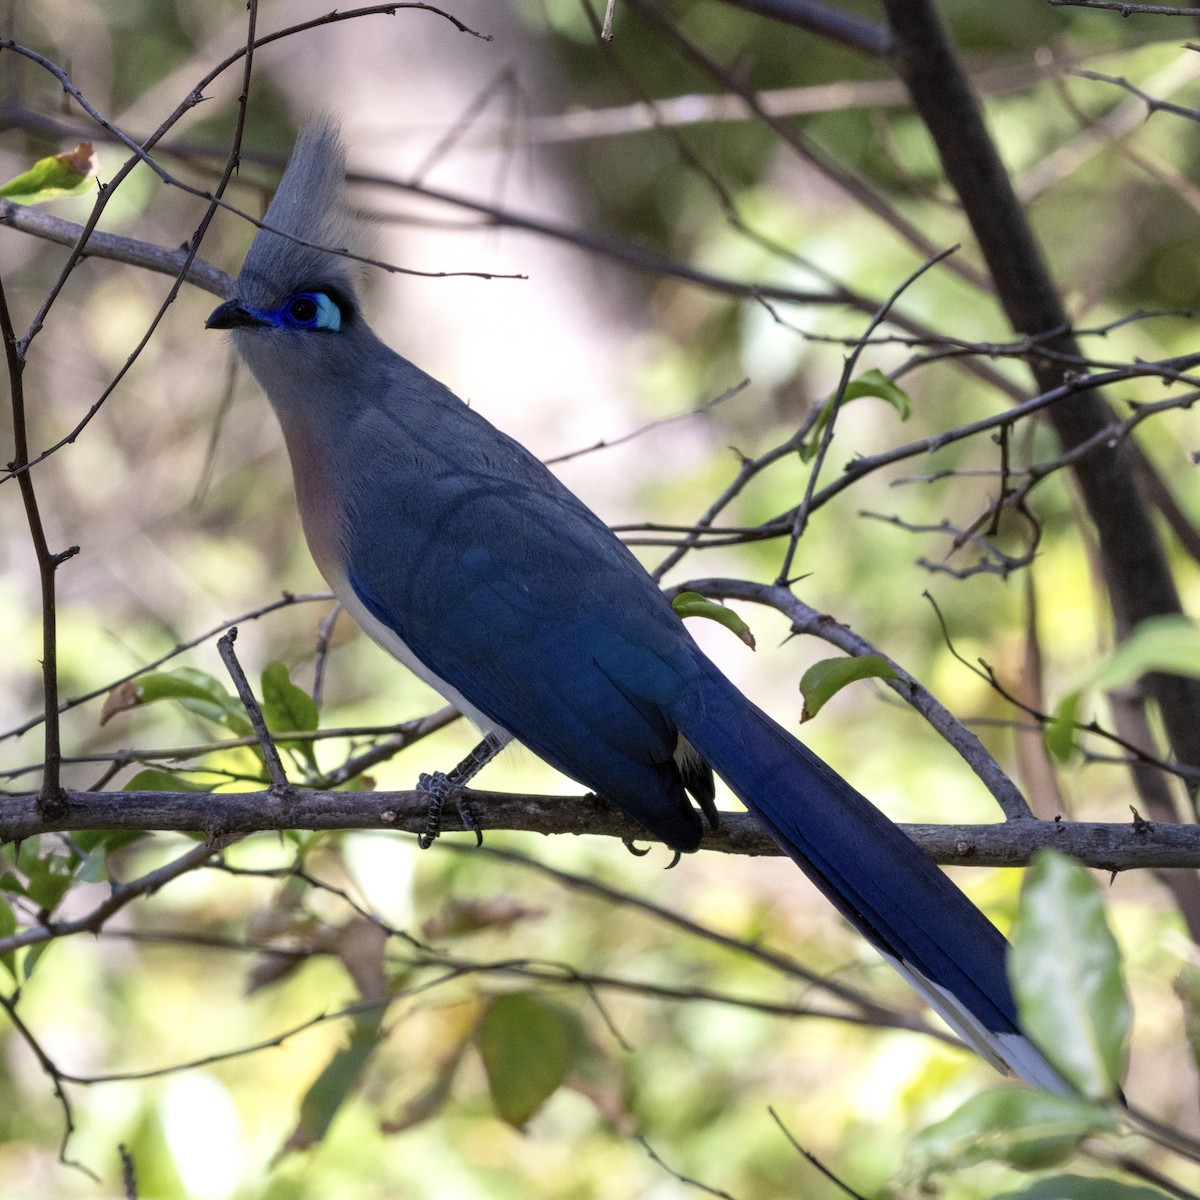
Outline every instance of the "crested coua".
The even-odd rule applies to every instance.
[[[466,714],[487,736],[477,764],[514,738],[681,852],[696,850],[704,832],[701,811],[714,821],[712,773],[719,775],[835,907],[885,956],[964,1039],[994,1066],[1060,1092],[1068,1086],[1018,1026],[1002,935],[923,851],[850,785],[738,691],[700,650],[654,581],[610,529],[523,447],[374,335],[361,312],[349,260],[337,252],[353,240],[344,194],[344,152],[335,123],[318,119],[304,130],[228,300],[211,313],[207,327],[225,330],[271,402],[286,439],[303,527],[315,561],[338,598],[370,636]]]

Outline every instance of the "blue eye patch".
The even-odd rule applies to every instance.
[[[325,292],[301,292],[290,297],[276,309],[247,309],[252,315],[274,327],[335,332],[341,328],[342,314],[338,304]]]

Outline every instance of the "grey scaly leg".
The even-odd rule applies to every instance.
[[[418,838],[419,848],[428,849],[440,832],[442,807],[447,800],[453,800],[465,828],[475,831],[478,846],[483,844],[482,832],[477,822],[463,801],[462,795],[469,781],[499,753],[509,739],[494,732],[489,734],[449,773],[438,772],[420,775],[416,789],[428,797],[428,808],[425,828]]]

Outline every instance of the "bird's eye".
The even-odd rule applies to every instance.
[[[305,330],[319,330],[335,332],[341,328],[342,312],[337,303],[324,292],[304,292],[292,296],[270,315],[269,321],[277,327],[282,326]]]
[[[288,314],[297,325],[309,325],[315,322],[319,311],[316,301],[311,296],[298,296],[288,304]]]

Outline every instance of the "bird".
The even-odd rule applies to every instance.
[[[421,776],[435,806],[513,739],[679,852],[693,852],[716,817],[713,775],[719,776],[830,902],[980,1056],[1001,1071],[1057,1093],[1073,1091],[1045,1053],[1022,1031],[1006,968],[1007,941],[990,921],[911,839],[835,771],[740,692],[697,645],[661,589],[625,544],[532,453],[371,332],[360,306],[352,257],[355,229],[346,198],[344,145],[337,120],[319,115],[305,124],[228,298],[207,317],[206,328],[224,331],[271,403],[286,442],[302,526],[313,558],[335,595],[368,635],[466,715],[486,735],[478,750],[448,775]]]

